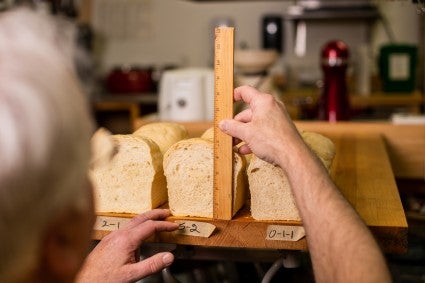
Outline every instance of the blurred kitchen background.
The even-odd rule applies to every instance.
[[[28,3],[42,9],[67,16],[79,24],[79,41],[90,55],[79,63],[80,75],[91,98],[99,124],[107,126],[115,133],[128,133],[134,129],[137,118],[185,121],[199,121],[212,120],[214,43],[214,26],[235,26],[235,85],[250,84],[283,100],[294,119],[313,120],[318,119],[333,120],[386,120],[424,122],[424,79],[425,5],[422,0],[296,0],[292,1],[214,0],[2,0],[0,8],[22,3]],[[337,109],[327,109],[331,99],[336,99]],[[340,117],[339,112],[350,113]],[[323,115],[323,111],[336,113]],[[234,111],[241,110],[237,104]],[[342,65],[328,65],[337,62]]]
[[[222,25],[235,27],[235,85],[249,84],[274,94],[286,102],[293,119],[319,119],[318,110],[324,85],[321,52],[325,44],[335,39],[346,43],[349,54],[344,72],[346,93],[350,101],[350,120],[379,119],[423,119],[415,117],[423,112],[423,91],[424,71],[423,49],[424,25],[423,4],[411,0],[399,1],[341,1],[337,0],[319,1],[239,1],[129,0],[93,0],[73,3],[79,8],[78,21],[86,23],[92,33],[91,52],[95,77],[92,94],[100,123],[117,123],[117,118],[109,119],[122,110],[128,111],[130,125],[108,125],[115,132],[132,131],[132,117],[150,115],[148,119],[166,119],[187,121],[210,120],[211,116],[205,114],[206,109],[212,109],[212,84],[208,82],[213,70],[214,40],[214,27]],[[396,76],[404,76],[405,83],[392,85],[388,74],[392,70]],[[403,55],[392,60],[394,54]]]

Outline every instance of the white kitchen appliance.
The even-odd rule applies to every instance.
[[[214,92],[214,73],[213,69],[205,68],[185,68],[181,69],[168,70],[163,73],[159,86],[159,95],[158,108],[160,120],[177,121],[209,121],[213,120]]]

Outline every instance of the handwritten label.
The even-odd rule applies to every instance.
[[[177,220],[174,222],[179,224],[179,228],[175,232],[175,233],[183,235],[188,235],[192,236],[205,237],[207,238],[212,234],[216,227],[212,224],[204,222],[192,221],[181,220]]]
[[[94,225],[94,229],[96,230],[111,231],[118,230],[121,228],[131,220],[130,218],[115,217],[101,216],[97,216],[96,221]]]
[[[290,226],[274,225],[270,225],[267,227],[266,236],[266,240],[271,240],[292,241],[297,241],[305,237],[305,232],[304,227],[300,226]]]

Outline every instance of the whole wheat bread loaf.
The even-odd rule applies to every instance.
[[[200,138],[193,138],[177,142],[165,153],[163,165],[165,174],[167,181],[169,205],[172,214],[178,216],[213,217],[213,143],[208,140]],[[234,153],[233,208],[233,215],[244,205],[246,198],[246,184],[245,165],[244,161],[239,154]]]

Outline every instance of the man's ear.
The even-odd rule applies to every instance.
[[[43,253],[43,277],[47,276],[57,282],[72,282],[81,266],[84,259],[87,254],[92,223],[89,218],[81,213],[76,213],[71,211],[63,214],[56,218],[46,230]]]

